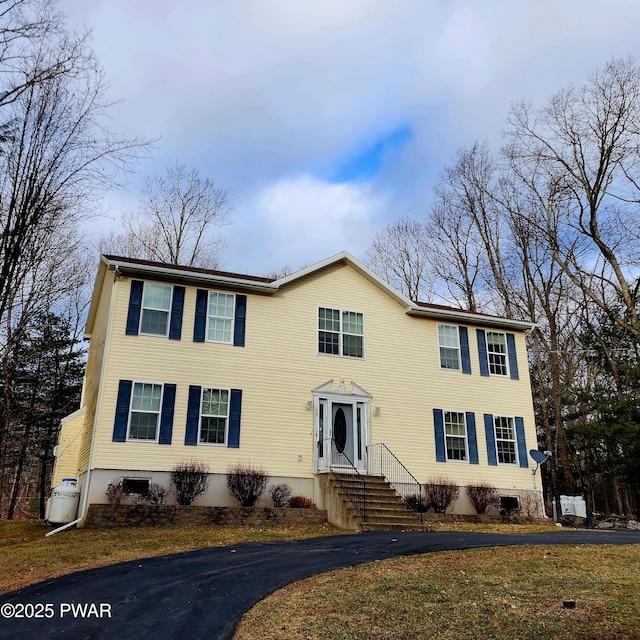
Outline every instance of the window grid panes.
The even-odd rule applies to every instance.
[[[361,358],[364,356],[364,337],[363,314],[359,313],[326,308],[319,308],[318,321],[318,348],[320,353],[327,354]]]
[[[235,297],[233,294],[229,294],[214,292],[210,292],[208,304],[208,319],[207,340],[214,342],[231,343],[232,339]]]
[[[343,356],[363,358],[363,315],[360,313],[344,311],[342,315],[343,327]]]
[[[459,370],[460,368],[459,331],[457,326],[443,325],[438,325],[438,330],[441,368]]]
[[[166,336],[168,329],[169,314],[171,307],[172,289],[171,285],[165,285],[154,283],[145,282],[143,293],[140,333],[146,334]]]
[[[506,376],[508,375],[507,360],[507,352],[506,335],[503,333],[491,332],[487,332],[486,336],[488,360],[489,364],[489,370],[491,374]]]
[[[204,388],[202,392],[201,409],[200,438],[200,443],[213,444],[225,444],[227,428],[229,403],[229,394],[228,390],[208,388]]]
[[[496,416],[494,419],[495,426],[496,444],[498,462],[502,464],[517,464],[516,443],[516,438],[513,418],[509,417]]]
[[[455,460],[466,461],[467,457],[466,442],[466,425],[464,412],[457,412],[445,411],[444,416],[445,436],[446,440],[447,460]]]
[[[133,389],[131,404],[129,431],[129,439],[138,440],[156,440],[157,430],[161,405],[162,391],[162,385],[150,383],[135,383]]]

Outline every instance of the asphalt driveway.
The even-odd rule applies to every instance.
[[[334,569],[404,555],[481,547],[532,544],[640,544],[640,532],[623,530],[595,531],[559,531],[550,533],[530,534],[498,534],[439,532],[372,532],[289,542],[252,543],[139,560],[77,573],[40,583],[0,598],[0,636],[3,640],[42,637],[84,639],[147,639],[206,638],[210,640],[231,638],[242,615],[265,596],[291,582]]]

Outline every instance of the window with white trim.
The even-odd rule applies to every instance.
[[[509,376],[507,353],[507,342],[505,333],[487,331],[486,336],[487,354],[490,374],[494,375]]]
[[[328,308],[319,308],[318,317],[318,347],[319,353],[358,358],[364,358],[364,330],[362,313]]]
[[[441,368],[445,369],[460,370],[460,353],[459,330],[458,326],[438,324],[438,333]]]
[[[229,412],[229,390],[225,389],[209,388],[203,388],[202,391],[200,417],[199,442],[205,444],[214,444],[225,445],[227,441],[227,435]]]
[[[235,295],[211,291],[210,290],[208,298],[207,323],[207,341],[225,343],[232,343],[233,333]]]
[[[513,417],[498,416],[494,416],[494,422],[496,445],[497,459],[499,464],[518,464],[516,434]]]
[[[132,391],[130,407],[127,440],[133,440],[156,441],[157,439],[161,407],[162,393],[162,384],[135,382]]]
[[[172,286],[168,285],[149,282],[145,282],[143,291],[141,315],[139,333],[143,334],[164,336],[168,336],[169,318],[171,309],[172,293]]]
[[[467,435],[465,414],[462,412],[444,411],[444,427],[445,435],[447,460],[454,461],[467,461]]]

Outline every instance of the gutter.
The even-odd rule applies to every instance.
[[[90,486],[91,471],[96,439],[96,433],[97,415],[94,415],[93,420],[92,436],[88,462],[86,478],[82,490],[82,505],[77,519],[46,533],[44,537],[50,537],[75,525],[83,521],[86,517],[89,490]],[[110,335],[111,327],[111,320],[115,304],[115,283],[112,289],[106,326],[109,327],[109,333],[105,336],[103,357],[100,374],[100,385],[96,402],[96,407],[100,405],[101,395],[102,397],[104,375],[107,361],[106,353]],[[83,383],[83,394],[84,394],[86,379]]]

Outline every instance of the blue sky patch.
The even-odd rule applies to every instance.
[[[342,182],[365,181],[371,180],[381,171],[385,158],[392,152],[399,152],[412,137],[412,129],[408,126],[403,126],[391,132],[363,149],[359,149],[352,155],[341,162],[330,178],[331,182]]]

